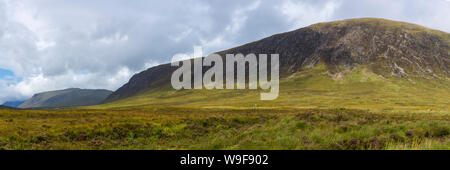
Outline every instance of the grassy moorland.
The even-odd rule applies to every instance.
[[[124,100],[96,106],[57,110],[18,110],[4,109],[0,110],[0,149],[446,149],[450,149],[450,90],[448,82],[426,82],[422,80],[387,79],[373,74],[363,68],[331,76],[312,76],[328,74],[319,67],[281,80],[279,99],[272,101],[259,101],[259,91],[241,90],[237,91],[223,90],[216,91],[198,90],[184,90],[176,92],[167,90],[150,91],[141,95]]]
[[[99,110],[0,110],[0,149],[450,149],[450,116],[446,114],[432,113],[428,114],[418,113],[374,113],[362,110],[344,109],[307,109],[289,108],[243,109],[179,107],[147,107],[137,108]]]

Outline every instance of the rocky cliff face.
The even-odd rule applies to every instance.
[[[331,75],[336,74],[343,70],[351,69],[361,65],[366,65],[372,72],[384,77],[400,77],[410,79],[422,78],[427,79],[448,79],[450,75],[450,34],[444,32],[433,30],[417,25],[381,19],[363,18],[316,24],[293,31],[275,35],[267,38],[238,47],[219,52],[220,55],[241,53],[246,54],[252,53],[259,54],[280,54],[280,73],[283,77],[313,67],[321,62],[325,64]],[[134,76],[130,81],[111,95],[104,102],[108,102],[129,97],[150,89],[170,84],[171,74],[176,68],[166,64],[151,68]]]
[[[23,103],[24,104],[19,105],[19,108],[57,108],[79,106],[84,106],[93,105],[101,103],[104,99],[113,92],[106,90],[96,90],[82,89],[72,88],[70,89],[60,90],[47,92],[36,94],[31,98]]]
[[[380,19],[354,19],[348,20],[317,24],[294,31],[272,36],[262,40],[239,47],[221,52],[221,54],[230,53],[268,53],[266,54],[276,53],[280,54],[281,69],[286,72],[291,73],[306,69],[315,65],[319,62],[324,62],[328,66],[330,70],[335,72],[346,68],[364,64],[369,65],[377,74],[407,77],[410,75],[420,75],[425,78],[450,75],[449,67],[450,65],[449,49],[450,34],[425,28],[417,25]]]

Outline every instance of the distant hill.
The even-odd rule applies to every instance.
[[[280,54],[280,94],[277,100],[260,102],[258,91],[244,90],[184,90],[176,91],[171,88],[171,74],[178,68],[165,64],[150,68],[133,76],[130,81],[109,96],[105,101],[104,107],[155,105],[171,105],[252,106],[256,104],[263,106],[337,107],[343,106],[348,107],[362,108],[375,107],[383,109],[391,109],[391,107],[416,107],[422,109],[433,108],[448,109],[450,98],[450,33],[429,29],[419,25],[382,19],[370,18],[360,18],[316,24],[289,32],[274,35],[261,40],[216,53],[223,57],[227,54]]]
[[[1,105],[0,104],[0,109],[14,109],[12,108],[7,106]]]
[[[57,108],[79,106],[86,106],[93,105],[101,103],[106,97],[113,92],[106,90],[95,90],[85,89],[71,88],[69,89],[54,91],[52,91],[36,94],[31,98],[23,103],[17,108]]]
[[[2,104],[4,106],[12,107],[13,108],[17,108],[17,107],[25,102],[25,100],[21,100],[23,101],[8,101]]]

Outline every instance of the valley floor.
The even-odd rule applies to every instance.
[[[419,113],[371,112],[364,110],[338,109],[262,108],[208,108],[186,107],[151,107],[143,108],[101,109],[84,110],[80,109],[58,110],[0,110],[0,149],[26,149],[62,149],[66,150],[81,149],[155,149],[159,150],[174,149],[218,149],[222,150],[235,149],[340,149],[439,149],[450,150],[450,115],[446,113]]]

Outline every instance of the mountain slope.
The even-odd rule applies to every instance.
[[[450,87],[449,79],[450,75],[450,44],[450,34],[412,24],[381,19],[363,18],[316,24],[290,32],[279,34],[254,42],[217,53],[221,55],[242,53],[247,54],[251,53],[260,54],[280,54],[280,98],[263,104],[270,105],[307,106],[317,106],[333,104],[341,106],[345,103],[352,103],[351,98],[358,98],[353,102],[367,103],[362,107],[380,104],[384,107],[391,107],[386,102],[396,106],[434,106],[444,109],[448,106]],[[112,107],[118,105],[126,106],[156,104],[231,105],[245,105],[251,103],[259,103],[258,92],[247,90],[232,91],[222,90],[191,90],[173,91],[170,86],[171,73],[177,68],[167,64],[151,68],[132,77],[129,82],[109,96],[105,103]],[[304,103],[286,102],[288,101],[299,101]]]
[[[106,97],[113,92],[106,90],[98,90],[82,89],[72,88],[70,89],[60,90],[56,91],[52,91],[36,94],[31,98],[19,106],[19,108],[56,108],[65,107],[82,106],[86,106],[93,105],[101,103]]]
[[[0,104],[0,109],[14,109],[12,108],[7,106],[1,105]]]
[[[12,107],[13,108],[17,108],[17,107],[25,102],[25,100],[21,101],[8,101],[2,104],[4,106]]]

